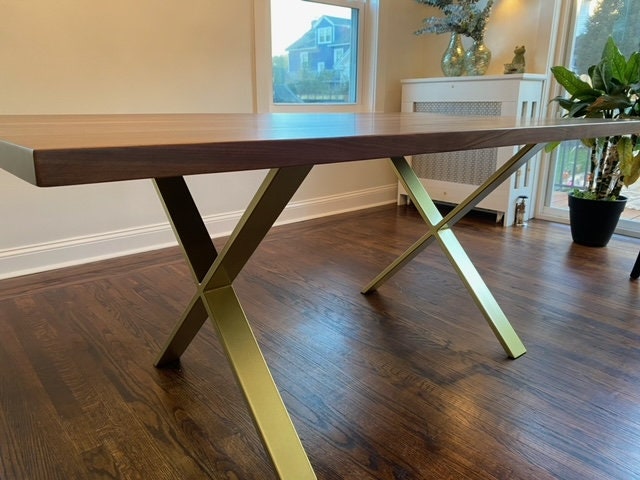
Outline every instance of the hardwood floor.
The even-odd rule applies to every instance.
[[[274,228],[235,285],[319,479],[640,479],[640,284],[628,278],[640,240],[616,236],[604,250],[572,245],[568,226],[532,220],[526,228],[501,228],[490,216],[474,215],[459,222],[456,232],[529,351],[518,360],[509,360],[438,246],[432,245],[373,295],[361,296],[360,289],[426,230],[419,217],[412,208],[390,206]],[[2,281],[0,287],[0,476],[3,480],[96,479],[269,479],[274,477],[211,325],[207,323],[175,369],[157,370],[151,363],[195,289],[177,248],[104,262]]]

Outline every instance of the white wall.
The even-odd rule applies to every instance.
[[[253,112],[255,103],[253,0],[188,0],[112,0],[107,2],[72,0],[0,0],[3,27],[0,31],[0,62],[3,66],[0,93],[0,114],[46,113],[193,112]],[[0,171],[0,217],[3,223],[0,235],[0,278],[83,261],[162,246],[174,241],[150,181],[48,189],[33,188]],[[287,211],[290,220],[394,201],[394,177],[384,161],[324,167],[314,169]],[[187,179],[213,235],[228,234],[265,172],[247,172]]]
[[[377,99],[376,103],[379,110],[394,111],[399,107],[401,99],[400,78],[443,77],[440,61],[449,39],[449,34],[416,36],[414,32],[420,28],[425,17],[441,15],[438,9],[419,4],[413,0],[381,0],[380,12],[381,16],[380,22],[379,69]],[[514,46],[524,44],[526,48],[527,72],[548,74],[550,66],[549,50],[554,48],[558,6],[563,0],[496,0],[486,29],[486,43],[492,51],[492,59],[487,75],[503,74],[504,64],[512,62]],[[464,43],[467,48],[470,44],[470,40],[465,38]]]
[[[256,89],[254,47],[254,3],[266,0],[113,0],[106,2],[94,0],[0,0],[0,63],[2,67],[0,95],[0,114],[53,113],[193,112],[252,112],[256,110]],[[33,188],[0,171],[0,278],[110,256],[162,246],[174,241],[150,181],[48,189]],[[442,75],[438,64],[447,42],[446,35],[415,36],[412,32],[419,28],[423,17],[438,12],[410,0],[379,0],[380,17],[375,111],[400,111],[400,79]],[[285,213],[287,221],[395,201],[395,179],[385,160],[315,167]],[[487,33],[487,41],[495,56],[489,73],[502,73],[502,64],[511,60],[514,45],[527,44],[528,71],[542,72],[547,54],[550,23],[545,20],[544,0],[497,0]],[[246,172],[188,179],[212,234],[228,233],[265,172]]]

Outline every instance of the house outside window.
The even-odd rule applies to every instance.
[[[332,0],[320,1],[298,0],[270,0],[272,63],[272,109],[284,105],[334,106],[339,105],[350,106],[353,111],[363,108],[359,103],[363,83],[361,76],[363,62],[360,53],[363,36],[361,24],[367,2],[363,0]]]

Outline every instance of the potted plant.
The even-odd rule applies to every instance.
[[[587,185],[582,189],[575,189],[568,194],[572,238],[577,243],[590,246],[605,246],[611,237],[626,203],[626,198],[620,195],[621,187],[632,185],[640,176],[640,159],[638,134],[581,140],[590,152],[590,168]],[[588,74],[580,76],[561,65],[550,68],[554,77],[570,96],[569,98],[559,96],[553,99],[566,113],[567,117],[598,118],[623,118],[640,116],[638,97],[640,90],[640,52],[633,52],[627,59],[620,51],[612,37],[606,42],[600,62],[588,68]],[[551,151],[558,144],[551,144],[546,150]]]

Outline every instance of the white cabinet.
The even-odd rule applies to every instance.
[[[402,112],[426,112],[442,114],[467,116],[472,115],[514,116],[522,118],[538,118],[542,109],[542,92],[547,76],[539,74],[517,74],[468,77],[455,77],[412,79],[402,80]],[[518,150],[512,147],[499,148],[412,156],[411,164],[434,201],[453,204],[459,203]],[[533,212],[535,185],[538,175],[538,157],[531,160],[478,205],[479,208],[497,212],[497,221],[503,221],[505,226],[514,224],[516,203],[521,196],[527,197],[525,218],[530,218]],[[407,195],[400,185],[398,202],[407,202]]]

